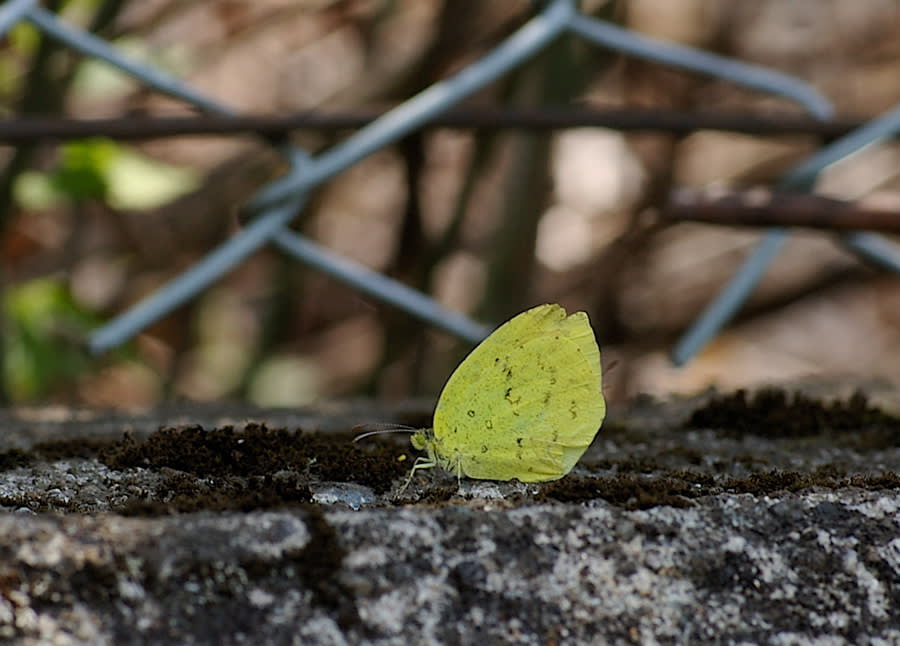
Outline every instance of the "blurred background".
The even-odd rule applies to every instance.
[[[605,391],[613,401],[644,392],[662,394],[835,374],[900,381],[900,280],[867,266],[835,244],[830,233],[805,230],[794,234],[739,317],[690,364],[677,370],[667,360],[672,345],[762,237],[758,231],[660,219],[675,188],[764,187],[822,143],[813,135],[754,136],[702,129],[688,134],[626,133],[600,128],[544,130],[430,128],[357,164],[320,189],[291,226],[339,253],[434,295],[443,305],[495,324],[541,301],[589,311],[608,367]],[[468,347],[394,309],[380,305],[270,249],[258,253],[204,294],[113,353],[93,359],[81,348],[85,334],[170,280],[239,228],[238,207],[285,168],[271,146],[254,135],[229,135],[132,140],[97,138],[0,146],[0,232],[3,310],[3,400],[136,408],[170,400],[249,400],[262,405],[298,405],[326,398],[364,395],[389,399],[435,394]],[[93,31],[140,60],[152,62],[244,114],[287,115],[306,110],[336,113],[393,106],[489,51],[533,15],[530,1],[430,0],[76,0],[44,3],[67,21]],[[834,103],[839,116],[866,120],[900,103],[900,2],[823,0],[598,0],[583,3],[583,10],[639,32],[756,63],[808,80]],[[801,114],[794,105],[719,82],[627,59],[572,38],[563,40],[468,102],[467,106],[650,108],[685,111]],[[4,122],[27,116],[90,118],[197,114],[102,63],[82,58],[20,23],[0,43],[0,101]],[[834,198],[900,197],[900,148],[892,143],[867,150],[827,169],[815,191]],[[352,131],[296,131],[293,140],[314,154]]]

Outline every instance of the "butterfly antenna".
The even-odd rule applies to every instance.
[[[355,443],[363,439],[376,435],[394,433],[406,433],[413,434],[419,430],[409,427],[394,427],[396,428],[391,428],[372,430],[363,433],[354,437],[353,442]],[[354,430],[361,430],[362,427],[354,427]]]

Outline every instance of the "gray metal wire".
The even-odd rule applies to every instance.
[[[572,22],[573,31],[596,42],[634,56],[667,65],[726,79],[735,84],[785,97],[800,105],[816,118],[826,120],[832,117],[833,109],[829,101],[815,90],[791,77],[769,70],[761,70],[726,58],[687,48],[663,44],[600,21],[577,15]],[[765,236],[718,295],[678,341],[672,352],[673,364],[683,365],[699,352],[727,323],[746,301],[787,239],[789,231],[777,228],[768,230]],[[829,165],[880,139],[888,137],[896,132],[890,119],[884,118],[868,124],[836,141],[783,175],[776,184],[783,190],[807,191],[812,188],[819,173]],[[900,248],[880,236],[859,233],[842,236],[843,244],[855,254],[900,274]]]
[[[492,81],[544,46],[562,30],[572,6],[567,2],[559,3],[533,20],[471,68],[427,89],[370,124],[342,143],[314,158],[305,157],[301,163],[294,163],[287,174],[261,190],[250,202],[249,211],[261,214],[241,232],[225,242],[186,272],[136,306],[95,331],[88,340],[92,352],[100,353],[122,343],[193,296],[230,270],[254,251],[273,239],[296,214],[309,191],[361,159],[408,134],[431,118]],[[366,293],[375,294],[411,313],[422,313],[420,298],[410,299],[410,289],[384,277],[374,280],[375,272],[349,274],[330,262],[328,253],[317,256],[319,267],[331,275],[341,276]],[[481,341],[487,328],[471,321],[465,326],[459,326],[459,316],[433,303],[427,321],[472,343]],[[285,245],[285,249],[303,263],[311,260],[305,255],[310,246]]]
[[[81,53],[101,60],[140,80],[148,86],[160,92],[194,105],[202,109],[216,114],[231,115],[236,113],[226,107],[206,97],[165,72],[154,67],[132,60],[102,39],[82,30],[68,26],[51,12],[39,7],[33,7],[23,17],[47,35]]]
[[[692,49],[653,40],[579,13],[574,0],[548,0],[539,13],[491,52],[450,78],[436,84],[398,106],[341,143],[313,158],[296,146],[279,148],[289,161],[289,171],[259,191],[242,209],[250,217],[248,225],[166,286],[96,330],[89,339],[89,348],[97,354],[119,345],[199,293],[269,242],[301,261],[359,290],[474,344],[485,336],[490,328],[448,310],[420,292],[341,257],[285,228],[306,203],[309,192],[356,162],[409,134],[542,50],[563,33],[574,33],[598,45],[651,61],[723,79],[734,84],[790,99],[821,120],[830,119],[832,111],[829,101],[804,82],[778,72]],[[101,38],[67,25],[31,0],[10,0],[0,8],[0,35],[22,19],[28,21],[49,36],[86,55],[100,59],[139,79],[149,87],[213,114],[234,115],[233,109],[200,93],[160,69],[127,58]],[[738,272],[675,348],[673,359],[679,364],[688,360],[726,323],[747,297],[789,234],[786,230],[772,229]],[[823,167],[900,130],[900,113],[892,112],[833,143],[785,175],[779,184],[784,188],[808,190]],[[842,241],[851,251],[900,273],[900,249],[877,235],[857,233],[844,236]]]
[[[787,239],[788,231],[784,229],[772,229],[726,286],[677,343],[672,352],[673,363],[684,366],[724,325],[747,299],[766,269]],[[810,188],[820,172],[829,166],[850,156],[863,148],[900,133],[900,106],[833,142],[812,155],[783,175],[779,182],[781,188],[791,190]],[[848,233],[839,238],[844,246],[861,257],[895,273],[900,273],[900,256],[897,245],[880,236],[868,233]]]
[[[0,9],[0,34],[4,34],[24,18],[37,4],[37,0],[8,0]]]
[[[438,306],[435,301],[416,290],[392,280],[359,264],[332,253],[295,232],[282,229],[276,235],[273,241],[278,247],[309,265],[327,273],[334,278],[384,302],[402,308],[422,320],[444,329],[463,339],[481,339],[491,332],[490,327],[474,323],[468,317],[447,312]]]
[[[825,120],[832,116],[833,109],[830,102],[810,85],[788,75],[696,49],[662,42],[576,12],[570,17],[569,30],[595,43],[634,57],[681,69],[722,79],[743,87],[787,98],[803,107],[815,117]]]

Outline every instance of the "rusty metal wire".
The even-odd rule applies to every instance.
[[[759,114],[642,109],[570,107],[558,108],[471,107],[448,110],[423,125],[423,129],[445,128],[490,131],[517,129],[533,131],[588,127],[601,127],[627,132],[648,132],[686,135],[699,130],[715,130],[762,136],[785,135],[808,135],[831,141],[863,125],[864,121],[847,119],[823,121],[797,114]],[[124,141],[137,141],[171,137],[204,135],[213,136],[248,134],[264,137],[280,137],[295,131],[336,132],[361,129],[382,116],[385,111],[372,109],[343,112],[308,111],[292,115],[274,116],[251,115],[228,117],[210,115],[167,117],[130,116],[117,118],[92,119],[39,118],[19,117],[0,122],[0,143],[15,145],[39,141],[60,141],[101,136]]]

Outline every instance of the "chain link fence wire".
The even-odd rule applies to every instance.
[[[830,102],[807,83],[780,72],[687,47],[659,42],[579,12],[575,0],[550,0],[542,4],[531,19],[484,56],[448,78],[431,86],[373,121],[342,142],[314,157],[294,145],[278,148],[289,164],[288,172],[261,189],[241,208],[245,227],[167,285],[93,332],[89,339],[89,349],[97,355],[120,345],[204,290],[266,244],[272,244],[295,259],[375,299],[390,304],[423,321],[470,343],[479,342],[491,328],[447,309],[423,293],[336,254],[286,227],[303,208],[312,190],[364,158],[395,143],[435,119],[466,98],[534,57],[564,34],[574,34],[598,46],[658,64],[716,78],[738,86],[788,99],[817,119],[827,122],[834,114]],[[0,35],[23,20],[72,49],[112,65],[155,90],[213,115],[234,116],[235,111],[194,89],[156,67],[132,60],[100,37],[68,25],[33,0],[10,0],[0,8]],[[742,306],[790,234],[786,229],[771,229],[715,299],[676,344],[671,357],[678,366],[687,362],[720,330]],[[810,156],[781,177],[777,186],[783,190],[808,192],[823,169],[867,146],[900,132],[900,108],[855,130]],[[841,235],[840,242],[854,253],[892,271],[900,273],[900,247],[870,232]]]
[[[677,343],[671,356],[675,365],[684,365],[722,328],[747,299],[767,268],[786,241],[789,234],[787,230],[780,228],[771,230],[717,297]],[[781,190],[810,190],[819,174],[829,166],[875,143],[894,136],[900,129],[900,107],[895,109],[848,134],[820,150],[784,174],[777,184]],[[848,249],[862,258],[896,273],[900,273],[900,252],[897,245],[880,236],[869,233],[848,233],[839,238]]]

